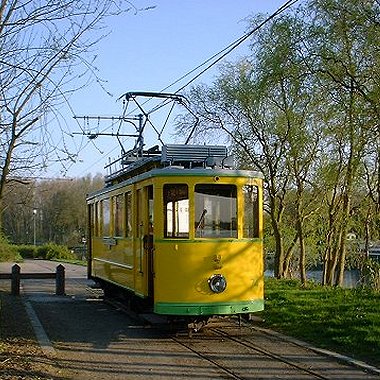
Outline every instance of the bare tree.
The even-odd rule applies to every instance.
[[[59,109],[66,101],[68,95],[83,85],[96,74],[94,64],[94,47],[101,38],[107,35],[107,29],[104,22],[107,17],[121,14],[133,8],[130,2],[119,0],[0,0],[0,213],[3,208],[1,204],[7,182],[12,179],[28,176],[47,165],[47,160],[52,153],[59,155],[58,159],[73,159],[72,154],[68,152],[64,143],[59,147],[55,146],[50,138],[51,132],[48,127],[51,121],[58,118]],[[55,123],[55,133],[63,132],[59,123]]]

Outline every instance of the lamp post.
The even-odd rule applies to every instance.
[[[36,245],[36,219],[37,209],[33,209],[33,243],[35,247]]]

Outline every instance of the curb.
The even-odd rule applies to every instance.
[[[46,357],[51,358],[56,356],[56,352],[42,325],[29,300],[27,296],[25,295],[23,287],[21,285],[21,299],[24,305],[32,327],[38,343]]]

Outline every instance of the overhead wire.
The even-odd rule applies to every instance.
[[[240,37],[218,52],[211,57],[206,60],[193,69],[188,72],[163,89],[162,88],[161,92],[165,91],[181,81],[208,63],[211,62],[211,63],[173,93],[177,94],[192,83],[212,67],[219,62],[250,37],[267,23],[292,6],[300,0],[289,0],[281,6],[273,13],[265,19],[254,28]],[[164,100],[161,105],[158,105],[149,111],[148,110],[148,114],[152,113],[156,111],[162,107],[166,105]]]
[[[202,75],[208,70],[219,62],[250,37],[257,31],[263,27],[267,23],[292,6],[300,0],[289,0],[285,3],[273,13],[260,23],[254,28],[250,31],[246,33],[242,36],[214,55],[212,58],[219,56],[218,58],[200,72],[177,90],[174,92],[177,93],[181,91],[197,79]],[[211,60],[209,58],[196,68],[199,68],[203,66]],[[183,78],[185,78],[195,70],[191,70],[189,73],[184,75]],[[166,89],[171,87],[179,81],[177,80]]]
[[[300,0],[287,0],[284,4],[279,7],[276,11],[271,14],[251,30],[240,37],[221,50],[210,57],[171,83],[160,91],[161,93],[169,89],[206,65],[207,66],[174,92],[176,95],[196,80],[207,71],[218,63],[239,46],[270,21],[297,3]],[[168,104],[166,99],[147,112],[148,115],[158,110]],[[125,109],[124,114],[126,117],[136,111],[132,110],[126,114]],[[149,99],[143,103],[143,105],[147,104],[151,99]],[[114,147],[108,154],[114,151]],[[93,166],[92,164],[88,169]],[[99,160],[95,161],[99,163]]]

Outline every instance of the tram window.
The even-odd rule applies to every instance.
[[[152,228],[153,228],[154,222],[154,207],[153,190],[153,186],[149,186],[147,187],[148,203],[148,212],[149,220],[151,227]]]
[[[122,212],[123,206],[123,196],[124,195],[120,194],[113,198],[113,208],[114,228],[114,233],[116,237],[122,237],[123,225],[123,216]]]
[[[100,217],[100,211],[99,202],[96,202],[94,205],[93,221],[94,225],[94,236],[98,237],[101,234],[99,233],[100,229],[99,223]]]
[[[195,186],[195,237],[218,238],[237,238],[237,193],[236,186],[232,185],[212,184],[201,184]]]
[[[188,186],[184,184],[166,184],[163,189],[164,203],[164,216],[165,220],[164,227],[164,236],[172,238],[189,238],[189,205]]]
[[[247,186],[249,185],[243,187],[244,199],[244,215],[243,238],[255,238],[259,237],[259,218],[258,195],[258,186]]]
[[[132,196],[131,192],[127,192],[125,195],[125,210],[126,224],[125,235],[126,237],[130,237],[131,236],[132,226]]]
[[[93,202],[91,205],[90,203],[88,207],[90,226],[90,236],[94,237],[95,235],[95,220],[96,222],[95,215],[95,205]]]
[[[101,201],[102,213],[102,231],[103,237],[109,237],[110,235],[110,219],[111,214],[110,203],[110,199],[105,199]]]

